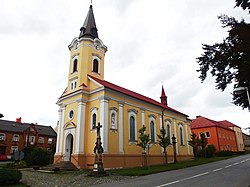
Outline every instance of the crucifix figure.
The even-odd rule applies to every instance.
[[[97,126],[96,125],[97,133],[97,138],[94,149],[95,159],[93,170],[91,174],[93,176],[105,176],[107,175],[105,171],[104,171],[102,159],[103,148],[102,145],[100,133],[100,130],[102,126],[101,126],[99,122]]]

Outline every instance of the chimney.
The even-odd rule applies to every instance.
[[[21,124],[22,123],[21,119],[23,118],[20,117],[18,118],[16,118],[16,122]]]

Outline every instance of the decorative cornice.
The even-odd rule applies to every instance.
[[[97,98],[100,100],[103,100],[108,101],[112,98],[109,97],[104,95],[105,96],[101,96]]]
[[[77,55],[78,57],[80,53],[74,53],[71,57],[72,59],[76,57]]]
[[[130,112],[134,112],[136,115],[138,112],[138,111],[134,109],[129,109],[126,111]]]
[[[93,110],[98,110],[98,108],[96,107],[92,107],[90,110],[90,112],[95,111]]]
[[[86,99],[82,98],[78,99],[75,101],[80,104],[81,103],[86,103],[88,101]]]
[[[118,112],[118,109],[115,107],[110,107],[109,110],[113,110],[117,112]]]
[[[153,114],[148,115],[149,118],[153,118],[156,119],[156,116]]]

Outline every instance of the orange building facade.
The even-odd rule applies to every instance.
[[[221,123],[201,116],[198,116],[196,119],[192,120],[191,124],[191,128],[192,132],[199,136],[199,139],[201,133],[205,134],[206,139],[207,137],[208,145],[214,145],[216,149],[216,151],[238,151],[237,142],[236,138],[235,131],[225,126]]]

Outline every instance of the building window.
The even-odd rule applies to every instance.
[[[96,73],[100,73],[100,60],[96,57],[94,57],[93,62],[92,71]]]
[[[166,136],[167,136],[170,143],[171,143],[171,130],[170,121],[167,120],[166,123],[167,121],[166,130]]]
[[[29,136],[29,141],[31,145],[34,145],[35,141],[35,136]]]
[[[74,59],[73,64],[73,72],[72,73],[76,72],[77,70],[77,66],[78,60],[76,59]]]
[[[18,142],[19,140],[19,135],[14,134],[12,138],[13,143],[14,142]]]
[[[72,110],[70,110],[68,116],[69,119],[72,120],[74,116],[74,111]]]
[[[53,142],[53,138],[48,138],[48,144],[52,144]]]
[[[70,86],[71,90],[72,90],[76,89],[77,85],[77,80],[72,80],[70,84]]]
[[[43,144],[44,142],[44,137],[39,137],[38,142],[39,144]]]
[[[11,146],[11,154],[13,154],[13,153],[18,151],[18,146]]]
[[[150,134],[151,142],[154,143],[156,142],[155,137],[155,125],[153,121],[151,121],[150,124]]]
[[[97,112],[98,108],[94,107],[95,108],[91,108],[91,121],[90,124],[91,122],[90,126],[91,131],[92,130],[96,128],[97,124]]]
[[[180,136],[180,145],[184,145],[183,134],[183,130],[182,125],[180,128],[179,126]]]
[[[206,138],[210,138],[210,132],[206,131],[208,132],[205,132]]]
[[[130,118],[130,141],[135,141],[135,118],[136,117],[132,116]]]
[[[0,141],[4,141],[5,139],[5,134],[4,133],[0,133]]]

